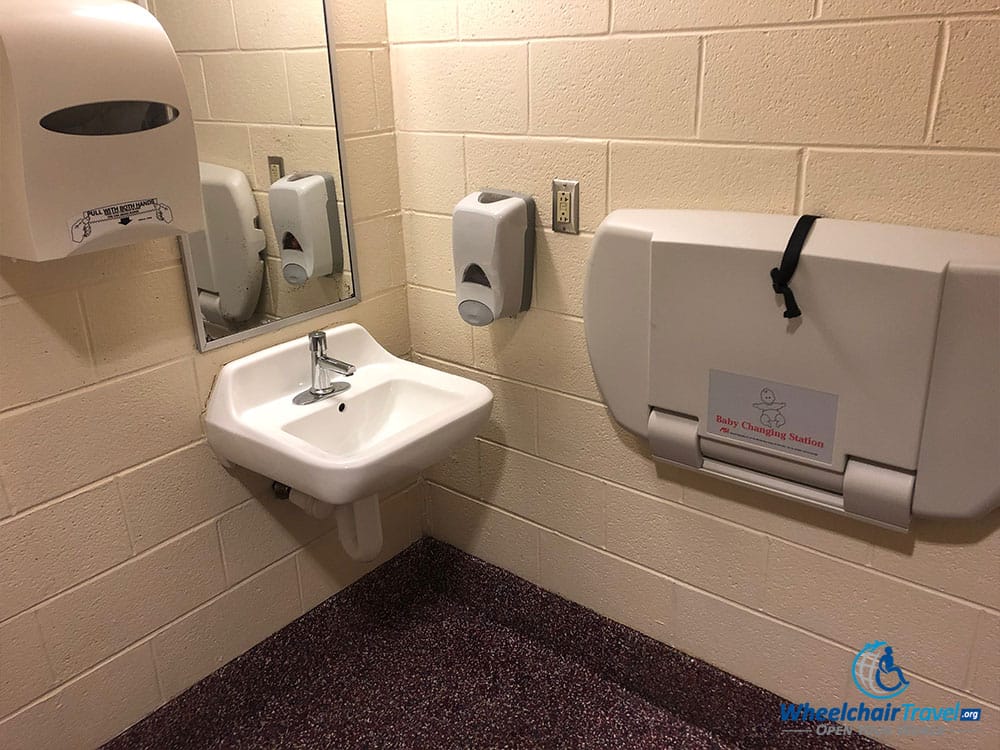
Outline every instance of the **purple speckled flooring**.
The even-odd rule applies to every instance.
[[[107,750],[300,749],[453,748],[484,750],[488,748],[713,749],[879,748],[883,746],[857,735],[839,738],[781,732],[777,697],[435,540],[425,539],[200,682],[103,747]]]

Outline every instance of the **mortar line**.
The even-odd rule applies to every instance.
[[[807,148],[854,153],[891,153],[911,155],[1000,155],[999,147],[938,146],[921,143],[903,144],[849,143],[845,142],[740,140],[718,138],[702,139],[680,136],[652,136],[593,134],[546,134],[535,133],[529,134],[494,131],[455,131],[430,129],[426,130],[401,130],[396,132],[414,136],[443,136],[485,139],[508,140],[566,141],[592,144],[608,142],[642,145],[685,146],[701,146],[713,148],[734,148],[764,150]]]
[[[925,124],[923,143],[929,145],[933,143],[933,132],[939,109],[948,52],[950,44],[950,25],[946,20],[940,27],[935,55],[930,96]]]
[[[700,36],[698,40],[698,58],[696,78],[695,111],[695,122],[694,135],[695,139],[700,139],[703,118],[704,96],[704,87],[706,70],[707,40],[707,36]]]
[[[878,26],[913,24],[927,24],[949,20],[977,20],[994,21],[1000,18],[1000,12],[975,11],[914,15],[889,15],[859,18],[832,18],[806,19],[781,23],[762,23],[742,25],[696,26],[654,30],[626,30],[607,32],[603,31],[578,34],[550,36],[477,37],[473,39],[427,41],[423,40],[401,41],[394,44],[402,46],[433,46],[466,44],[473,45],[525,43],[529,39],[550,42],[568,42],[587,40],[669,37],[682,37],[716,33],[725,34],[766,31],[791,31],[832,28],[860,28]]]
[[[807,148],[802,148],[799,152],[796,178],[795,193],[795,209],[796,213],[801,215],[804,211],[804,206],[806,187],[806,171],[809,152]]]

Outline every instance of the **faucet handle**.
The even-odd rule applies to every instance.
[[[319,330],[309,333],[309,347],[312,352],[324,353],[326,349],[326,332]]]

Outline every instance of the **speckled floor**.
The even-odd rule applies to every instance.
[[[263,749],[486,748],[714,749],[735,748],[878,748],[882,746],[857,735],[839,738],[781,732],[777,697],[441,543],[425,539],[205,679],[103,747],[107,750]]]

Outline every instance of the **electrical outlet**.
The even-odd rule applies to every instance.
[[[556,223],[563,224],[569,223],[571,219],[571,191],[559,189],[556,193]]]
[[[554,179],[552,183],[552,229],[557,232],[575,234],[579,234],[579,181]]]
[[[285,176],[285,170],[283,157],[278,156],[268,156],[268,164],[270,183],[272,184]]]

